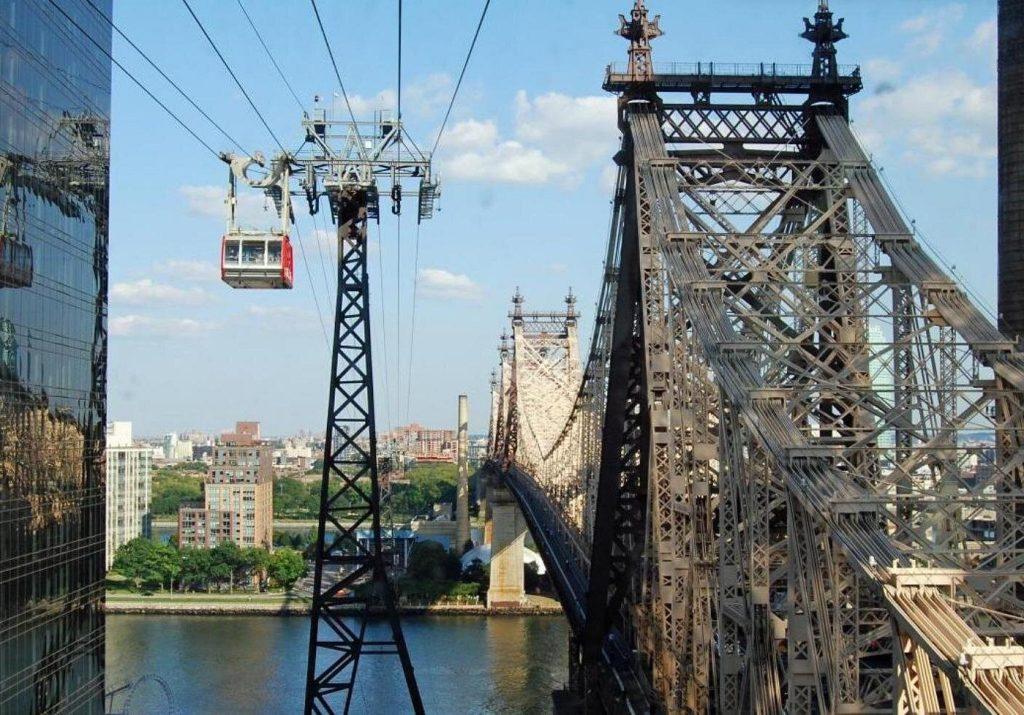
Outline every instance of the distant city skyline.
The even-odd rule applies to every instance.
[[[180,437],[184,435],[203,435],[214,441],[232,428],[228,425],[211,428],[202,428],[193,426],[173,427],[164,431],[149,433],[143,433],[133,428],[133,441],[148,440],[161,440],[167,435],[173,433]],[[323,440],[323,429],[300,428],[291,431],[287,431],[278,433],[262,432],[263,439],[272,440],[282,440],[304,435],[313,440]],[[395,431],[414,426],[418,426],[427,430],[436,431],[449,430],[454,432],[456,428],[454,419],[451,426],[426,424],[422,421],[413,420],[407,424],[395,425]],[[117,417],[108,418],[108,425],[121,422],[133,423],[132,419]],[[485,436],[488,430],[477,431],[470,430],[470,437],[476,437]],[[384,435],[387,431],[379,430],[380,435]],[[259,423],[263,420],[252,418]]]
[[[617,139],[614,98],[599,89],[604,65],[625,59],[625,43],[612,32],[630,3],[623,0],[520,1],[493,5],[435,162],[442,181],[441,213],[420,228],[415,337],[410,337],[417,227],[406,216],[399,249],[396,222],[387,209],[371,228],[371,272],[379,431],[416,420],[435,428],[455,424],[458,393],[469,394],[470,431],[486,432],[489,407],[488,381],[512,293],[519,285],[529,310],[559,308],[570,285],[580,298],[582,337],[587,341],[601,274]],[[187,424],[213,431],[246,414],[261,419],[267,434],[323,431],[329,356],[320,319],[330,328],[333,249],[322,215],[313,220],[298,202],[296,276],[294,291],[233,291],[218,281],[217,259],[224,222],[225,168],[115,70],[113,97],[109,414],[133,421],[138,434],[160,434]],[[989,307],[995,305],[996,197],[995,154],[995,2],[837,2],[832,5],[850,36],[839,49],[840,63],[861,65],[866,89],[850,102],[854,125],[926,241],[941,252]],[[752,11],[753,3],[692,2],[682,14],[664,0],[651,0],[666,35],[654,41],[655,62],[685,61],[809,63],[811,46],[797,36],[817,0],[778,0],[770,13]],[[271,153],[277,149],[180,4],[117,2],[114,17],[121,27],[246,148]],[[442,14],[426,3],[408,3],[403,88],[404,117],[417,144],[430,145],[436,133],[481,7],[475,0],[450,0]],[[206,1],[195,8],[277,135],[298,145],[300,112],[234,4]],[[301,101],[310,107],[316,93],[329,103],[337,89],[309,12],[297,12],[287,3],[260,3],[248,8]],[[337,57],[354,110],[361,115],[395,103],[394,36],[382,35],[337,44]],[[219,151],[231,146],[116,37],[115,54]],[[363,1],[325,6],[327,28],[344,27],[354,16],[367,27],[393,28],[393,6]],[[249,191],[240,200],[245,221],[270,225],[262,197]],[[537,27],[538,16],[559,28],[557,38]]]

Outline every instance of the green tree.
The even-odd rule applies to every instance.
[[[271,556],[266,549],[254,547],[250,547],[242,550],[242,561],[245,574],[249,579],[252,586],[258,590],[261,589],[267,577],[268,566]]]
[[[152,480],[151,509],[153,514],[159,516],[176,516],[180,505],[184,502],[201,500],[203,495],[202,488],[203,478],[202,474],[183,473],[172,469],[159,469],[154,472]]]
[[[407,484],[397,483],[392,486],[392,503],[394,513],[411,517],[429,513],[435,503],[446,502],[454,503],[457,479],[457,466],[453,464],[441,463],[417,465],[406,472]]]
[[[138,537],[124,544],[117,550],[113,564],[113,569],[130,580],[138,591],[142,586],[161,585],[166,581],[165,555],[160,552],[160,545],[148,539]]]
[[[211,569],[211,574],[215,580],[222,583],[227,580],[229,588],[229,593],[233,593],[236,578],[244,578],[246,563],[244,552],[234,542],[224,541],[216,545],[211,553],[213,563]]]
[[[438,582],[458,579],[461,572],[461,564],[459,558],[453,553],[446,550],[440,543],[432,541],[423,541],[415,543],[410,554],[407,572],[410,577],[417,580]]]
[[[181,573],[179,582],[182,590],[203,588],[208,591],[210,590],[211,576],[211,571],[213,560],[211,551],[206,549],[192,548],[186,548],[181,551]]]
[[[175,580],[179,578],[181,573],[181,557],[178,549],[168,544],[159,544],[156,550],[155,555],[157,563],[157,568],[161,575],[161,587],[166,583],[169,589],[173,591]]]
[[[307,569],[306,562],[298,551],[290,548],[280,548],[270,555],[267,566],[267,572],[270,578],[279,585],[286,589],[290,589],[299,578],[305,576]]]

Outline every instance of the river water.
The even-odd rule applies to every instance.
[[[301,713],[308,642],[308,621],[300,617],[111,615],[107,617],[107,691],[147,675],[158,675],[170,688],[176,715],[210,714]],[[417,616],[402,620],[427,713],[437,714],[518,713],[551,713],[551,689],[562,686],[567,678],[567,623],[560,617]],[[352,713],[408,713],[405,685],[396,656],[365,656],[360,662]],[[128,715],[158,715],[169,712],[160,684],[151,679],[140,684],[127,702],[126,691],[118,694],[111,710]]]

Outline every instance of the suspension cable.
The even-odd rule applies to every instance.
[[[250,26],[281,79],[294,99],[301,111],[304,111],[305,107],[282,70],[251,17],[245,8],[241,0],[236,0],[240,9],[245,16]]]
[[[242,153],[247,153],[237,140],[232,136],[201,107],[196,102],[191,96],[187,93],[158,66],[114,21],[98,8],[92,0],[84,1],[126,42],[165,80],[197,111],[232,144]]]
[[[342,79],[340,71],[322,21],[317,5],[316,0],[311,0],[312,7],[326,48],[340,89],[355,132],[360,153],[361,156],[365,156],[365,151],[356,120],[349,98]]]
[[[295,101],[301,111],[305,111],[303,104],[281,68],[275,57],[243,4],[242,0],[236,0],[239,8],[245,16],[250,26],[282,81]],[[312,214],[314,246],[320,266],[325,288],[325,295],[328,300],[331,295],[331,287],[328,278],[323,253],[322,242],[319,237],[320,223],[316,214]],[[309,277],[311,290],[317,291],[307,264],[307,272]],[[323,228],[324,234],[329,236],[329,232]]]
[[[251,97],[230,66],[214,41],[196,14],[187,0],[182,0],[183,3],[225,68],[236,84],[263,125],[280,149],[283,154],[288,154],[283,145],[253,101]]]
[[[396,257],[397,264],[396,287],[396,353],[395,357],[396,375],[395,395],[396,401],[395,408],[399,421],[401,417],[401,397],[402,375],[401,346],[402,322],[402,225],[401,208],[399,203],[396,215]],[[401,106],[402,50],[402,0],[398,0],[397,74],[397,117],[400,128],[402,115]],[[401,141],[397,145],[397,158],[401,162]],[[399,181],[397,195],[400,201],[401,195],[401,186]]]
[[[322,241],[318,240],[316,242],[317,251],[321,267],[321,271],[327,296],[330,297],[332,291],[330,282],[327,275],[326,266],[322,249]],[[322,231],[322,233],[330,239],[330,231],[325,227],[328,225],[326,221],[318,221],[319,213],[312,215],[315,231]],[[335,259],[333,263],[336,267],[336,255],[329,253],[329,257]]]
[[[486,0],[464,62],[457,82],[433,146],[431,151],[431,155],[435,154],[440,141],[445,127],[449,118],[462,83],[490,4],[490,0]]]
[[[312,274],[310,270],[304,245],[299,227],[299,224],[296,220],[293,224],[301,253],[307,276],[310,276],[310,287],[316,309],[318,319],[321,326],[325,343],[329,351],[333,348],[329,339],[322,311],[315,286],[312,280]]]
[[[397,117],[400,122],[402,116],[402,54],[403,6],[403,0],[398,0],[398,37],[397,60]]]
[[[418,271],[420,236],[420,229],[421,225],[418,221],[416,230],[414,254],[413,289],[409,334],[408,357],[408,365],[406,379],[406,421],[408,422],[411,410],[412,370],[414,354],[418,288]]]
[[[401,366],[402,304],[401,242],[402,234],[401,212],[396,217],[396,245],[397,259],[396,292],[396,350],[395,359],[396,381],[395,390],[396,410],[399,420],[401,415],[401,389],[402,381]]]
[[[72,25],[131,80],[176,122],[220,162],[220,154],[205,141],[186,123],[165,104],[149,89],[114,57],[111,53],[96,40],[77,22],[57,4],[56,0],[49,0],[50,4]]]
[[[389,371],[388,348],[384,294],[384,275],[383,242],[381,238],[381,229],[378,221],[377,228],[378,279],[381,297],[378,303],[380,307],[380,325],[382,336],[383,348],[380,352],[382,361],[384,367],[382,383],[384,394],[384,403],[386,407],[384,416],[389,432],[393,432],[393,425],[388,375]]]

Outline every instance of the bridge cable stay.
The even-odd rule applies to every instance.
[[[1024,354],[991,323],[918,243],[849,127],[849,97],[863,88],[859,69],[838,66],[835,45],[847,35],[823,1],[801,35],[814,44],[813,65],[653,65],[649,42],[662,33],[640,0],[619,25],[630,46],[628,67],[609,66],[603,87],[618,94],[622,145],[603,287],[587,365],[573,373],[570,316],[526,312],[519,292],[513,300],[511,344],[503,336],[490,430],[488,470],[512,492],[548,567],[571,625],[570,684],[557,703],[589,712],[1019,712],[1024,711],[1024,506]],[[994,448],[976,442],[978,433],[995,436]],[[681,92],[681,104],[662,98]]]

